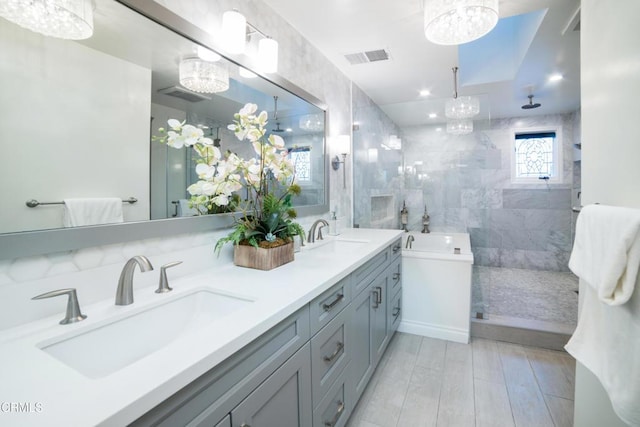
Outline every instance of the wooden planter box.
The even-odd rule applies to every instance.
[[[238,266],[252,268],[262,270],[271,270],[294,260],[294,243],[290,242],[278,247],[266,249],[264,248],[256,248],[252,246],[242,245],[238,245],[234,246],[234,264]]]

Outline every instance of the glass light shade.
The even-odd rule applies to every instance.
[[[201,93],[214,93],[226,91],[229,87],[229,74],[227,69],[215,63],[202,60],[199,58],[190,58],[181,60],[179,67],[179,80],[181,85],[190,90]]]
[[[258,48],[258,59],[260,68],[262,72],[267,73],[273,73],[277,72],[278,66],[278,43],[276,40],[269,38],[264,38],[259,41]]]
[[[468,96],[458,96],[457,98],[449,99],[445,102],[445,117],[453,119],[461,119],[470,118],[478,114],[480,110],[479,98]]]
[[[334,138],[333,144],[335,152],[342,154],[350,154],[350,143],[351,143],[349,135],[339,135]]]
[[[232,10],[230,11],[226,11],[223,15],[222,26],[222,30],[225,46],[228,52],[234,54],[239,54],[244,53],[246,38],[246,18],[236,10]]]
[[[447,122],[447,133],[457,135],[461,135],[468,134],[473,132],[473,120],[453,120]]]
[[[299,128],[302,130],[314,132],[322,131],[324,128],[324,122],[323,118],[321,114],[308,114],[300,117],[299,122]]]
[[[86,39],[93,35],[93,8],[91,0],[0,0],[0,16],[24,28],[47,36],[65,39],[77,40]]]
[[[499,0],[424,0],[425,37],[433,43],[443,45],[454,45],[466,43],[477,39],[483,36],[493,29],[497,23],[499,18],[498,8]]]

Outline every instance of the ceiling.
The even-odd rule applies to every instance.
[[[492,32],[477,41],[458,46],[444,46],[432,44],[424,37],[422,0],[324,0],[321,7],[310,8],[309,3],[297,0],[263,0],[294,27],[383,109],[397,125],[406,126],[443,122],[444,100],[453,96],[453,66],[460,66],[458,95],[479,95],[483,117],[498,118],[571,112],[580,107],[579,14],[579,0],[500,0],[500,23]],[[344,55],[384,49],[389,53],[390,60],[351,65]],[[543,104],[539,109],[521,110],[531,92],[535,101]],[[555,73],[562,73],[563,80],[549,83],[548,78]],[[422,97],[419,93],[425,89],[430,91],[430,96]],[[439,117],[429,118],[429,113],[436,113]]]

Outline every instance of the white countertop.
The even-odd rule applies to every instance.
[[[261,271],[237,267],[231,264],[177,279],[171,282],[174,291],[166,294],[156,294],[148,288],[134,290],[135,303],[128,306],[115,306],[112,299],[80,308],[89,316],[85,321],[65,326],[57,324],[64,313],[1,332],[0,340],[0,426],[60,426],[127,425],[273,327],[359,267],[403,234],[398,230],[346,229],[336,238],[367,241],[356,249],[350,244],[321,247],[296,253],[294,261],[271,271]],[[164,347],[109,375],[99,378],[88,378],[40,349],[37,344],[100,326],[115,317],[120,318],[199,289],[209,289],[250,299],[254,302],[205,327],[185,334]],[[23,405],[12,410],[7,404]],[[118,345],[114,344],[113,352],[118,352]],[[124,336],[121,345],[127,345]]]

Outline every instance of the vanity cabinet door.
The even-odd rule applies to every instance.
[[[350,395],[351,393],[351,401],[355,404],[362,394],[373,373],[375,366],[372,340],[373,316],[373,311],[372,307],[375,305],[376,297],[373,292],[372,284],[353,299],[350,307],[351,313],[351,335],[352,362],[348,373],[352,375]]]
[[[216,425],[215,427],[231,427],[231,420],[230,415],[227,415],[224,419],[217,424]]]
[[[310,358],[310,344],[307,343],[268,378],[231,412],[232,427],[312,427],[312,413]]]
[[[388,299],[387,296],[388,268],[385,273],[375,280],[372,285],[372,292],[374,299],[371,309],[371,328],[373,357],[374,367],[379,362],[389,341],[389,328],[387,312]]]

